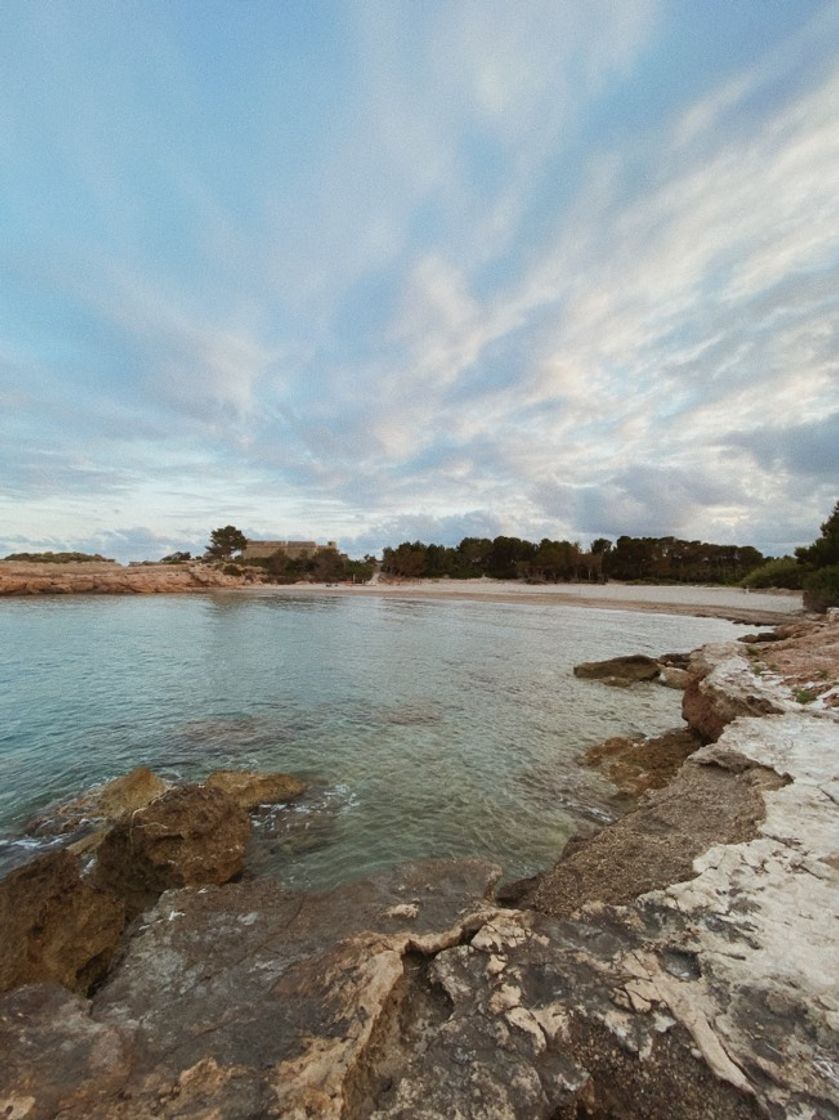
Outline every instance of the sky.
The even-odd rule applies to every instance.
[[[775,556],[816,538],[839,493],[839,3],[820,0],[347,0],[119,0],[7,0],[0,39],[0,552],[87,548],[124,561],[204,548],[212,528],[233,523],[251,537],[334,539],[354,556],[411,538],[453,544],[466,535],[572,539],[658,534],[756,546]]]

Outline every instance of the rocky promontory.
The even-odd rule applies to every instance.
[[[242,586],[246,579],[240,575],[230,575],[216,567],[198,562],[183,564],[142,564],[125,566],[109,561],[94,561],[71,563],[16,561],[0,561],[0,596],[25,595],[90,594],[153,594],[198,591]]]
[[[499,869],[470,860],[417,863],[319,895],[287,891],[276,881],[258,880],[168,888],[130,927],[105,979],[82,996],[57,983],[25,982],[0,998],[0,1114],[19,1120],[96,1120],[312,1118],[335,1120],[829,1120],[839,1115],[839,709],[839,622],[810,623],[774,642],[708,647],[689,661],[684,713],[699,735],[669,743],[667,767],[615,823],[567,848],[553,869],[516,889],[494,890]],[[607,767],[622,759],[635,781],[656,741],[626,740],[589,760]]]

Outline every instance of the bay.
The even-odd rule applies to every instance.
[[[0,601],[0,873],[31,851],[20,835],[25,821],[45,805],[142,764],[173,780],[199,780],[218,767],[285,770],[306,778],[310,788],[300,803],[262,814],[257,821],[250,865],[298,888],[323,889],[410,858],[480,856],[500,862],[507,878],[530,874],[554,861],[570,834],[616,814],[613,788],[598,775],[577,762],[582,749],[612,734],[657,733],[679,723],[681,693],[651,683],[619,690],[573,677],[574,663],[631,652],[656,654],[734,638],[741,629],[722,620],[561,606],[278,593],[271,590],[189,596],[26,598]]]

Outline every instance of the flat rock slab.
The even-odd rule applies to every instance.
[[[375,1048],[374,1032],[404,983],[405,958],[414,952],[430,954],[455,943],[481,923],[471,915],[490,910],[486,901],[501,870],[478,861],[434,861],[412,865],[324,894],[302,895],[266,881],[167,892],[144,918],[116,972],[90,1004],[67,1003],[67,1015],[50,999],[23,988],[0,1001],[0,1048],[14,1060],[0,1064],[0,1116],[9,1103],[29,1100],[28,1110],[9,1114],[35,1120],[61,1114],[62,1120],[210,1116],[223,1120],[276,1116],[340,1116],[344,1101],[365,1078],[355,1071],[368,1047]],[[101,1049],[117,1050],[129,1056],[117,1078],[97,1084]]]
[[[586,679],[597,679],[603,683],[615,686],[627,686],[641,681],[657,679],[661,667],[658,661],[645,655],[638,654],[618,657],[601,661],[581,663],[574,667],[574,676]]]

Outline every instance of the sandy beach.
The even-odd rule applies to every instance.
[[[714,586],[676,585],[590,584],[532,585],[515,581],[501,581],[486,579],[458,580],[387,581],[379,579],[365,585],[337,584],[308,584],[276,585],[259,589],[267,593],[296,595],[325,594],[364,596],[369,595],[409,599],[451,599],[532,604],[550,606],[561,605],[725,618],[749,624],[771,624],[786,621],[802,611],[802,595],[795,591],[772,591],[748,592],[740,588]]]

